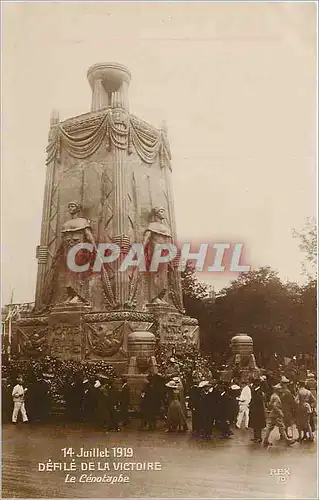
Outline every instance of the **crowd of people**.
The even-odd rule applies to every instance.
[[[195,379],[189,391],[189,395],[185,398],[183,382],[180,377],[174,376],[164,385],[167,389],[165,414],[167,432],[179,431],[184,432],[188,430],[187,419],[187,407],[191,413],[192,435],[208,439],[212,437],[214,428],[218,431],[219,437],[227,439],[233,436],[232,427],[252,429],[253,433],[252,442],[257,443],[263,443],[266,447],[270,445],[269,437],[273,429],[277,426],[281,437],[290,446],[297,440],[293,440],[293,425],[298,429],[298,441],[308,440],[313,442],[314,438],[316,413],[316,393],[317,385],[313,373],[308,373],[308,380],[292,383],[283,374],[279,383],[274,383],[270,376],[262,375],[255,375],[251,380],[243,382],[233,379],[229,382],[222,380],[203,380]],[[151,411],[160,406],[159,402],[153,406],[154,395],[150,396],[154,381],[149,379],[145,392],[150,403],[150,415],[143,421],[148,421],[150,430],[154,428],[156,415]],[[262,431],[266,427],[264,440],[262,440]]]
[[[116,379],[114,371],[107,364],[89,365],[47,360],[45,366],[32,361],[28,364],[16,363],[11,371],[4,366],[2,393],[3,420],[17,423],[20,413],[23,422],[45,422],[52,418],[54,404],[58,394],[64,404],[64,418],[74,421],[90,422],[109,431],[117,431],[131,424],[132,419],[140,418],[140,428],[151,431],[156,429],[158,421],[164,420],[166,432],[186,432],[190,430],[194,436],[209,439],[217,433],[220,438],[229,439],[233,437],[235,428],[253,429],[253,443],[263,443],[266,447],[270,445],[269,437],[276,426],[279,430],[280,436],[289,446],[294,443],[293,428],[297,428],[297,441],[314,440],[316,424],[316,395],[317,385],[315,375],[308,370],[302,378],[294,376],[291,367],[284,370],[279,365],[276,370],[262,370],[244,381],[233,367],[232,378],[227,379],[223,365],[218,370],[197,353],[180,356],[173,348],[165,362],[161,361],[160,372],[146,375],[139,394],[133,397],[127,377]],[[130,412],[134,398],[135,413]],[[266,428],[263,440],[262,430]]]

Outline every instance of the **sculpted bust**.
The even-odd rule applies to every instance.
[[[154,207],[151,213],[152,218],[148,225],[148,226],[144,233],[143,243],[146,255],[147,268],[149,269],[155,247],[158,244],[168,244],[172,242],[172,237],[170,228],[165,223],[165,209],[162,207]],[[168,276],[169,272],[169,267],[167,263],[160,263],[157,272],[149,272],[148,291],[149,296],[148,298],[149,302],[158,303],[164,303],[163,298],[167,290],[169,290]]]
[[[91,231],[90,222],[86,218],[77,216],[81,210],[81,204],[76,201],[72,201],[68,203],[68,211],[72,218],[68,220],[63,224],[61,232],[64,237],[70,244],[74,244],[83,239],[80,234],[83,234],[89,242],[93,242],[92,232]]]

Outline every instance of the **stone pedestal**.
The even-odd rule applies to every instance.
[[[241,333],[233,337],[231,341],[231,345],[233,353],[233,357],[232,362],[234,372],[239,372],[240,381],[245,382],[255,375],[257,375],[261,372],[257,366],[255,358],[253,351],[253,339],[249,336],[243,333]]]
[[[129,383],[131,394],[131,408],[136,411],[139,409],[141,391],[146,381],[147,374],[156,374],[158,370],[155,354],[155,345],[156,339],[155,335],[148,331],[136,331],[129,334],[128,339],[128,371],[126,375]]]
[[[85,353],[85,340],[82,334],[83,324],[83,316],[90,311],[90,307],[80,304],[63,303],[55,306],[48,317],[48,321],[50,340],[50,355],[53,357],[68,360],[72,360],[81,361]]]

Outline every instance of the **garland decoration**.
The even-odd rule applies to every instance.
[[[105,140],[107,150],[111,150],[112,146],[125,151],[131,155],[134,149],[143,162],[151,165],[155,162],[157,157],[159,157],[161,169],[167,165],[171,170],[171,154],[168,140],[166,134],[162,130],[158,130],[128,113],[122,108],[107,109],[97,120],[97,124],[88,131],[71,133],[66,130],[66,126],[62,123],[55,124],[50,135],[49,142],[47,149],[47,164],[55,160],[60,161],[60,154],[62,147],[66,150],[70,156],[79,159],[84,159],[89,157],[97,151]]]

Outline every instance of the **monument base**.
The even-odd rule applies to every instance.
[[[112,365],[118,376],[129,373],[130,359],[134,356],[141,356],[142,351],[146,349],[148,359],[155,355],[154,351],[156,338],[160,343],[171,345],[189,342],[199,346],[199,329],[197,320],[184,315],[168,304],[148,304],[145,311],[129,310],[122,310],[109,312],[103,311],[92,311],[91,307],[84,303],[62,303],[56,305],[46,314],[29,314],[19,319],[13,326],[13,333],[16,337],[16,354],[22,359],[37,359],[49,356],[63,360],[72,360],[80,362],[97,362],[102,360]],[[134,332],[147,332],[155,336],[151,346],[145,347],[141,346],[141,352],[136,350],[136,346],[141,342],[147,343],[146,337],[141,340],[138,335],[129,342],[130,335]]]
[[[84,361],[94,363],[102,360],[112,365],[119,376],[127,372],[129,355],[128,350],[128,337],[131,332],[140,330],[147,331],[154,327],[155,319],[150,313],[139,311],[92,312],[89,306],[81,304],[58,304],[46,315],[30,315],[21,318],[13,327],[13,332],[17,340],[16,353],[21,359],[40,358],[48,356],[64,360]]]
[[[91,307],[84,303],[62,303],[55,306],[45,314],[29,314],[22,317],[13,326],[13,335],[16,339],[16,349],[14,353],[18,358],[23,360],[36,359],[41,360],[48,356],[63,361],[71,361],[79,363],[97,364],[102,361],[113,368],[116,376],[115,383],[118,388],[121,384],[121,377],[126,376],[130,389],[130,408],[132,412],[140,411],[141,393],[149,374],[158,374],[158,368],[155,352],[155,346],[157,342],[171,346],[177,346],[188,342],[198,345],[198,325],[197,320],[185,316],[168,304],[148,304],[146,311],[122,310],[109,312],[103,311],[92,311]]]

